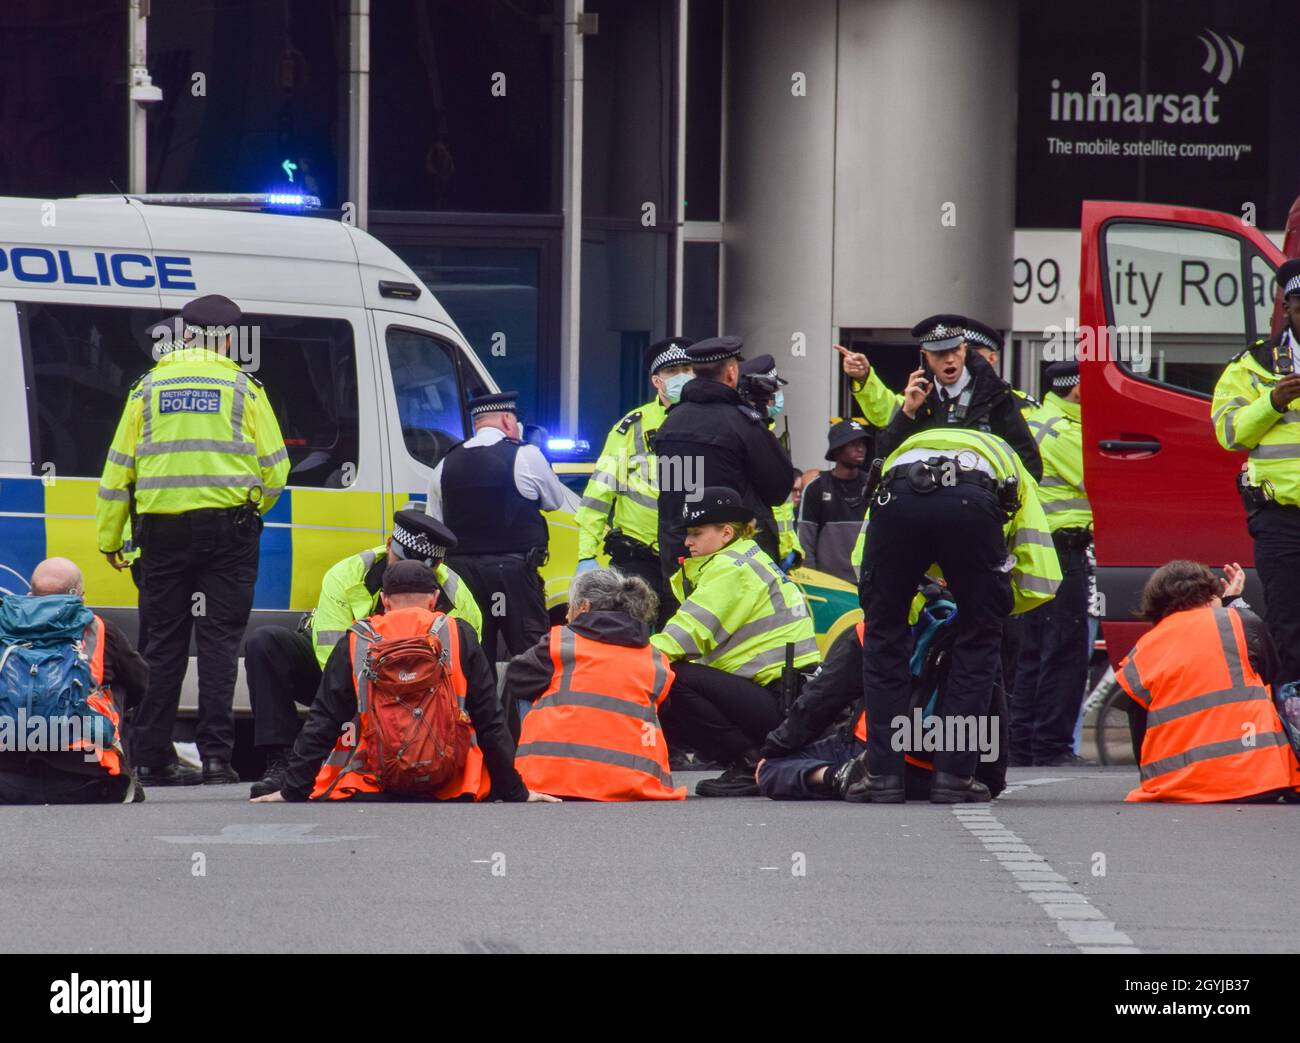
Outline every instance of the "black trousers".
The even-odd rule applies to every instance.
[[[1016,763],[1043,764],[1073,748],[1074,729],[1087,685],[1090,654],[1088,617],[1089,579],[1085,548],[1065,548],[1058,543],[1057,549],[1063,580],[1053,599],[1023,615],[1023,640],[1011,700],[1011,756]]]
[[[1256,569],[1264,590],[1265,607],[1264,618],[1279,657],[1279,672],[1272,680],[1275,688],[1287,682],[1300,680],[1300,507],[1270,504],[1259,510],[1247,524],[1254,543]]]
[[[122,803],[130,780],[129,775],[86,774],[62,771],[43,761],[31,760],[24,771],[0,770],[0,805]]]
[[[482,616],[482,646],[495,673],[495,663],[518,655],[538,642],[549,631],[549,618],[546,607],[543,581],[536,567],[528,564],[524,554],[477,554],[448,557],[445,565],[460,576],[476,599]]]
[[[757,749],[781,720],[777,693],[754,682],[711,667],[685,662],[673,664],[674,681],[661,719],[670,748],[681,746],[689,747],[711,760],[730,765],[752,749]]]
[[[935,711],[940,718],[976,718],[990,714],[995,684],[999,682],[1002,627],[1014,604],[1009,573],[1002,571],[1009,555],[1002,529],[1004,516],[992,493],[972,485],[939,486],[929,493],[917,493],[902,479],[887,485],[888,502],[873,504],[859,591],[867,623],[863,652],[863,685],[868,718],[868,758],[873,774],[904,775],[904,750],[894,742],[895,717],[907,718],[911,683],[909,661],[913,647],[907,615],[923,573],[933,562],[939,565],[958,606],[949,672]],[[981,750],[973,748],[935,750],[935,769],[964,777],[975,774]],[[963,735],[955,723],[945,734]]]
[[[310,706],[318,689],[322,674],[309,635],[281,627],[267,626],[254,631],[246,641],[244,659],[251,708],[254,718],[254,744],[260,748],[292,747],[301,726],[297,705]]]
[[[202,758],[230,759],[234,743],[233,699],[241,640],[251,611],[258,570],[259,542],[256,535],[237,531],[231,510],[199,510],[173,516],[143,515],[141,521],[141,573],[148,626],[146,659],[150,668],[149,690],[137,711],[132,737],[136,764],[161,768],[175,759],[170,742],[187,665],[192,632],[196,640],[199,687],[197,743]]]

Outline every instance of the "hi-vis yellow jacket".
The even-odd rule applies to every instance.
[[[929,449],[941,452],[972,450],[988,461],[999,480],[1015,476],[1020,487],[1020,507],[1004,527],[1009,550],[1015,560],[1010,573],[1015,601],[1012,614],[1021,614],[1052,599],[1062,579],[1059,561],[1039,496],[1037,484],[1009,445],[995,435],[963,428],[930,428],[916,433],[905,440],[884,462],[884,473],[888,473],[897,457],[912,449]],[[869,510],[851,561],[860,571],[870,520]]]
[[[657,464],[649,440],[663,423],[667,410],[657,398],[629,413],[610,431],[595,468],[587,484],[575,518],[579,531],[578,559],[595,558],[601,549],[607,528],[613,527],[650,548],[657,548],[658,510]]]
[[[852,394],[860,410],[860,415],[874,426],[881,428],[887,426],[894,413],[904,403],[904,394],[890,390],[883,382],[872,366],[865,380],[852,382]],[[1040,407],[1040,403],[1031,396],[1013,386],[1012,391],[1018,400],[1017,404],[1022,412],[1027,413]]]
[[[96,515],[99,549],[105,554],[121,549],[133,491],[138,514],[178,514],[202,508],[230,508],[244,503],[254,487],[261,487],[260,509],[265,514],[285,488],[290,463],[277,420],[262,385],[225,355],[198,347],[178,349],[165,356],[133,386],[108,453],[98,492]]]
[[[1068,528],[1091,528],[1093,516],[1084,487],[1081,409],[1078,403],[1068,401],[1054,392],[1049,392],[1043,405],[1027,414],[1026,420],[1038,446],[1043,463],[1044,476],[1039,485],[1039,498],[1052,531]]]
[[[336,562],[325,574],[317,603],[311,617],[311,637],[315,655],[323,671],[336,644],[356,621],[368,618],[374,614],[379,603],[379,591],[372,592],[366,585],[366,576],[377,561],[387,556],[387,544],[382,544]],[[436,580],[452,606],[449,615],[472,625],[477,637],[481,638],[482,620],[481,612],[471,591],[455,572],[440,561],[435,568]]]
[[[802,593],[751,539],[741,539],[710,555],[688,557],[670,581],[681,607],[650,642],[674,661],[684,659],[743,677],[763,686],[779,678],[784,668],[786,644],[794,644],[794,665],[800,669],[816,664],[820,659],[813,619]]]
[[[1234,357],[1216,383],[1211,412],[1217,439],[1225,449],[1248,451],[1248,476],[1251,484],[1269,487],[1278,504],[1300,506],[1300,410],[1294,402],[1285,414],[1278,412],[1272,405],[1271,392],[1281,378],[1271,369],[1271,355],[1276,339],[1261,338],[1250,348]]]

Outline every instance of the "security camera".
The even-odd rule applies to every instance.
[[[130,100],[141,105],[153,105],[162,101],[163,97],[161,88],[153,84],[147,70],[142,67],[133,68],[132,84],[129,93]]]

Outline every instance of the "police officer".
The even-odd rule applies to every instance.
[[[1280,656],[1278,675],[1270,680],[1277,686],[1300,679],[1300,521],[1300,259],[1286,261],[1276,276],[1283,295],[1283,327],[1275,337],[1258,339],[1251,347],[1233,357],[1216,384],[1211,410],[1217,438],[1225,450],[1247,450],[1247,461],[1238,485],[1247,511],[1249,533],[1254,541],[1255,565],[1264,589],[1266,623]]]
[[[209,295],[187,303],[181,312],[185,338],[133,386],[109,450],[98,493],[96,516],[99,547],[114,568],[126,568],[122,537],[134,493],[138,517],[142,594],[148,627],[146,644],[151,680],[133,728],[133,752],[145,785],[238,782],[230,763],[234,740],[233,697],[240,643],[251,610],[258,569],[262,516],[282,493],[289,471],[288,453],[264,387],[229,356],[233,329],[242,320],[239,306],[222,295]],[[202,759],[202,773],[176,764],[171,737],[187,662],[191,629],[196,633],[199,682],[198,746]]]
[[[383,611],[380,596],[385,570],[399,560],[416,560],[434,569],[438,587],[438,610],[468,623],[478,636],[482,623],[480,610],[466,584],[444,564],[445,553],[458,542],[450,530],[420,509],[404,509],[394,514],[392,534],[386,543],[343,558],[325,573],[317,604],[296,631],[274,626],[261,627],[249,636],[245,650],[245,666],[254,726],[254,743],[266,756],[264,776],[249,789],[251,798],[278,790],[300,724],[297,705],[310,706],[331,653],[353,623]]]
[[[965,340],[968,347],[979,354],[997,374],[1003,337],[999,331],[988,325],[969,317],[964,317]],[[1013,385],[1009,385],[1017,401],[1018,408],[1024,413],[1038,408],[1041,404],[1038,400]]]
[[[659,538],[661,563],[665,580],[673,576],[686,552],[683,506],[688,502],[698,502],[704,486],[723,486],[734,489],[761,525],[755,541],[776,561],[780,553],[771,508],[785,501],[792,489],[794,470],[788,454],[768,428],[761,413],[742,402],[737,390],[742,341],[735,337],[718,337],[695,343],[686,352],[692,361],[694,377],[683,389],[681,401],[670,408],[655,440],[660,482]]]
[[[1041,459],[1009,385],[978,354],[967,349],[966,319],[960,315],[942,314],[927,318],[912,328],[911,335],[920,339],[922,366],[911,374],[903,402],[877,440],[877,454],[884,456],[892,452],[901,442],[919,430],[935,426],[969,428],[994,434],[1012,446],[1036,481],[1042,475]]]
[[[1010,707],[1011,766],[1065,766],[1087,763],[1072,751],[1075,727],[1087,683],[1090,650],[1088,618],[1090,575],[1087,552],[1092,540],[1092,514],[1083,483],[1083,451],[1078,362],[1066,361],[1052,364],[1046,374],[1051,387],[1043,406],[1029,414],[1028,421],[1043,458],[1044,475],[1038,492],[1064,579],[1052,600],[1023,616],[1023,638]]]
[[[549,629],[543,582],[538,570],[548,557],[549,530],[541,512],[570,506],[573,500],[537,447],[521,441],[522,429],[517,414],[517,392],[510,391],[483,396],[470,402],[469,411],[476,433],[449,451],[434,469],[428,495],[427,512],[457,534],[458,544],[446,564],[465,581],[483,613],[483,648],[493,666],[499,657],[498,636],[505,643],[508,659],[534,645]]]
[[[863,687],[867,717],[867,772],[847,788],[844,798],[853,802],[904,802],[904,743],[895,742],[896,718],[909,721],[911,637],[908,618],[922,575],[936,562],[959,606],[949,669],[935,712],[945,721],[943,735],[971,735],[954,727],[989,713],[998,676],[1001,630],[1006,616],[1050,598],[1061,578],[1056,560],[1047,547],[1046,520],[1025,466],[1004,440],[988,433],[947,425],[929,427],[909,436],[888,458],[868,516],[859,593],[864,612]],[[931,802],[944,803],[989,800],[989,789],[973,777],[978,758],[991,752],[962,743],[935,751]],[[903,408],[915,414],[928,392],[920,380],[911,381]]]
[[[769,353],[741,362],[737,390],[743,401],[764,416],[766,425],[774,431],[776,422],[784,410],[784,388],[789,382],[779,375],[774,359]],[[778,545],[777,562],[785,572],[802,563],[804,553],[795,524],[796,498],[802,481],[802,473],[795,469],[793,475],[793,490],[786,500],[771,509]],[[789,452],[788,423],[781,445]]]
[[[684,350],[694,342],[678,336],[652,344],[645,352],[645,365],[657,396],[623,417],[610,431],[574,518],[579,531],[578,574],[597,567],[596,556],[602,546],[610,557],[610,566],[645,579],[659,598],[661,623],[671,613],[672,605],[666,604],[664,580],[658,559],[658,478],[652,441],[672,405],[679,401],[683,387],[693,377],[692,365]]]

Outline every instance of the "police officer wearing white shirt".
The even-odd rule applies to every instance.
[[[456,549],[445,562],[468,586],[483,612],[483,645],[490,663],[518,654],[535,645],[549,629],[543,582],[538,570],[548,557],[548,529],[542,510],[576,509],[577,500],[560,482],[538,447],[522,442],[516,392],[504,392],[473,399],[468,409],[476,431],[472,437],[451,449],[435,468],[428,493],[427,512],[460,535]],[[498,648],[498,634],[507,648],[505,657]]]

